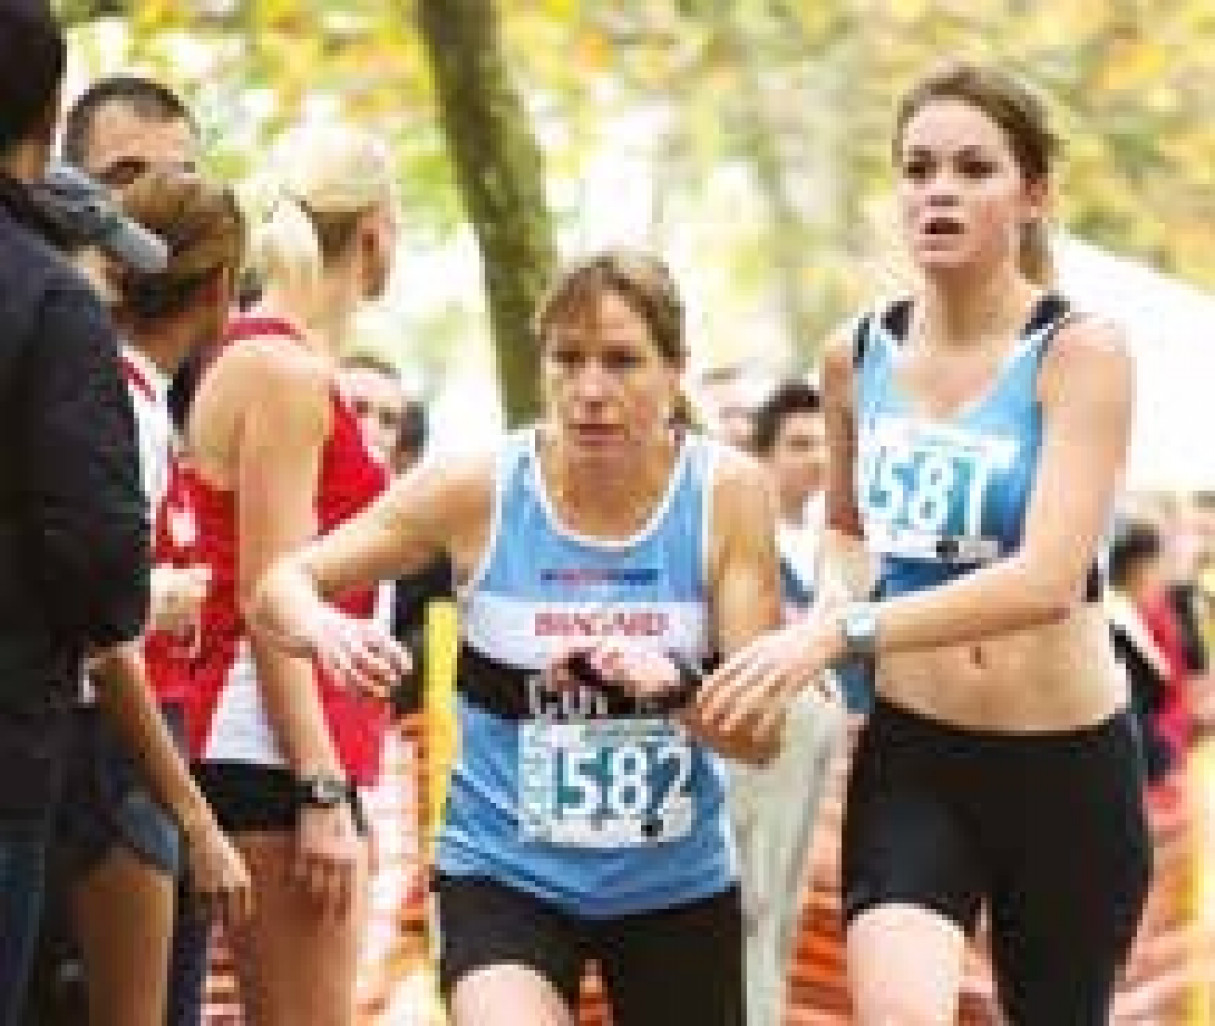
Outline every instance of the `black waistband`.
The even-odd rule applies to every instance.
[[[623,693],[584,688],[558,693],[544,687],[541,672],[502,663],[465,643],[459,648],[457,688],[461,695],[476,706],[501,718],[516,720],[542,718],[560,720],[643,715],[636,702]]]
[[[595,718],[646,717],[669,714],[688,700],[689,694],[681,693],[671,696],[676,702],[640,702],[620,690],[605,684],[556,692],[544,686],[540,672],[503,663],[488,656],[466,643],[462,643],[459,652],[457,685],[460,694],[476,706],[501,718],[515,720],[540,718],[561,721]],[[694,671],[681,665],[681,675],[686,679]],[[711,669],[715,661],[709,661],[702,669]]]

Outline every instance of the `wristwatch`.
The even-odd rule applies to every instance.
[[[318,774],[297,778],[296,783],[296,800],[299,805],[308,807],[331,808],[352,800],[352,786],[341,777]]]
[[[677,687],[664,695],[656,696],[660,711],[669,712],[676,712],[690,705],[703,683],[705,675],[704,669],[678,651],[670,651],[665,654],[678,671],[679,683]]]
[[[842,614],[841,626],[846,648],[846,658],[851,659],[872,660],[876,654],[878,625],[878,618],[873,603],[857,602],[847,606]]]
[[[676,668],[678,676],[678,684],[670,690],[636,700],[635,705],[637,712],[648,715],[668,715],[677,714],[691,704],[703,682],[705,674],[702,668],[679,652],[669,651],[664,654]]]

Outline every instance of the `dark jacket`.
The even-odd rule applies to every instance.
[[[142,627],[148,602],[149,528],[140,483],[133,409],[118,368],[116,335],[102,306],[85,281],[41,238],[39,215],[17,183],[0,178],[0,744],[0,815],[9,789],[2,779],[16,772],[22,787],[35,785],[26,774],[39,771],[35,765],[20,765],[35,740],[29,736],[18,746],[15,735],[54,720],[78,693],[82,657],[88,650],[137,637]]]

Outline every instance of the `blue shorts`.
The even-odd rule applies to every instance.
[[[51,856],[54,876],[58,880],[75,881],[92,870],[117,846],[135,853],[141,860],[169,876],[178,876],[182,861],[182,843],[177,823],[152,796],[144,783],[143,773],[123,742],[116,735],[100,709],[84,705],[73,712],[73,737],[62,800],[59,807]],[[178,743],[182,737],[182,711],[174,705],[161,709]]]

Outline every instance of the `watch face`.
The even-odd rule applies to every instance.
[[[330,780],[328,781],[322,781],[318,790],[322,800],[329,804],[336,804],[342,801],[346,789],[338,781]]]
[[[339,779],[329,778],[311,778],[304,783],[304,803],[316,806],[327,807],[338,805],[345,800],[347,789],[345,783]]]
[[[844,634],[850,648],[861,651],[868,651],[873,645],[876,637],[877,627],[877,616],[871,609],[863,608],[850,611],[844,621]]]

